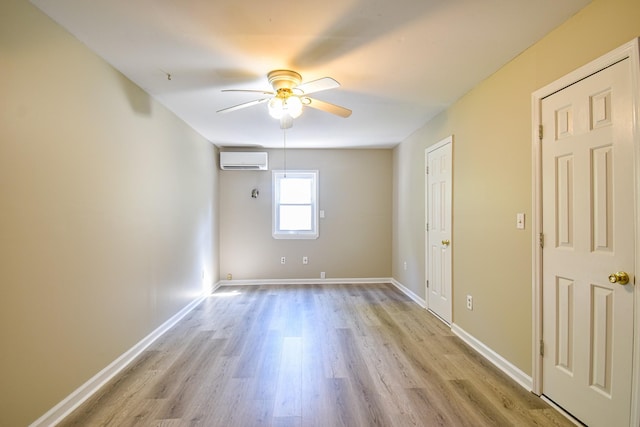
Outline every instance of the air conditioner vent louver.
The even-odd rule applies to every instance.
[[[222,167],[222,169],[227,170],[265,170],[260,167],[261,166],[251,165],[226,165]]]
[[[223,170],[268,170],[268,153],[264,152],[220,152],[220,168]]]

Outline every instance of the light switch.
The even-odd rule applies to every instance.
[[[320,210],[319,213],[320,218],[325,218],[325,212],[324,210]]]
[[[516,228],[519,229],[525,229],[525,214],[523,213],[517,213],[516,218]]]

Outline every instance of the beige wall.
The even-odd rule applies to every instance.
[[[217,177],[214,147],[24,0],[3,0],[0,4],[0,412],[1,426],[21,426],[32,422],[202,293],[202,272],[209,284],[218,277],[215,233]]]
[[[287,170],[308,169],[319,170],[319,208],[325,211],[325,218],[320,220],[320,237],[314,240],[277,240],[272,237],[271,171],[221,171],[220,176],[220,271],[222,280],[230,273],[234,279],[271,279],[318,278],[323,270],[328,278],[368,278],[391,277],[391,228],[392,150],[357,150],[287,150]],[[282,169],[284,156],[282,150],[269,150],[270,169]],[[260,196],[253,200],[250,195],[253,188],[259,188]],[[309,265],[302,265],[302,256],[309,256]],[[283,255],[288,260],[284,266],[279,263]]]
[[[454,322],[497,352],[526,373],[531,374],[531,292],[531,277],[532,239],[530,222],[525,231],[515,230],[516,212],[525,212],[530,220],[532,205],[531,176],[531,93],[577,68],[640,35],[640,3],[636,0],[596,0],[580,12],[485,81],[397,147],[394,152],[394,174],[393,277],[418,294],[424,297],[424,149],[449,135],[454,134],[453,250]],[[465,310],[465,294],[472,294],[474,298],[474,311]],[[405,273],[402,268],[402,261],[413,256],[417,259]]]

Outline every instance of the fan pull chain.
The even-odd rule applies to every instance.
[[[284,176],[286,179],[287,175],[287,167],[286,162],[287,164],[286,151],[286,129],[283,129],[283,143],[284,163]]]

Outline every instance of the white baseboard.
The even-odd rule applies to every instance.
[[[214,283],[211,288],[211,292],[209,293],[213,294],[222,284],[221,281],[217,281],[219,282]]]
[[[392,278],[335,278],[323,279],[310,278],[306,279],[253,279],[231,280],[223,280],[219,281],[216,289],[221,286],[263,285],[296,284],[373,284],[390,283],[422,307],[426,309],[426,301],[399,282]]]
[[[305,279],[258,279],[222,280],[218,282],[220,286],[260,285],[271,285],[304,284],[371,284],[392,283],[392,278],[328,278],[324,279],[318,278],[307,278]]]
[[[391,283],[402,292],[423,308],[427,309],[427,304],[426,300],[419,296],[399,282],[395,279],[391,279]]]
[[[411,299],[422,307],[426,309],[426,301],[399,282],[392,278],[330,278],[326,279],[310,278],[305,279],[252,279],[230,280],[222,280],[218,282],[216,289],[222,286],[242,286],[246,285],[253,286],[261,285],[312,284],[377,284],[390,283]]]
[[[533,385],[532,377],[528,375],[473,336],[468,333],[454,323],[451,327],[452,332],[460,338],[489,361],[528,391],[532,391]]]
[[[454,323],[451,326],[451,331],[476,351],[528,391],[531,391],[533,387],[532,377],[528,375],[473,336],[471,335]],[[427,308],[426,300],[420,297],[396,280],[391,278],[391,283],[402,292],[423,308]]]
[[[123,370],[139,355],[156,340],[202,302],[206,298],[206,294],[194,300],[131,348],[86,382],[42,416],[31,424],[30,427],[53,426],[60,422],[74,410],[83,403],[116,375]]]

